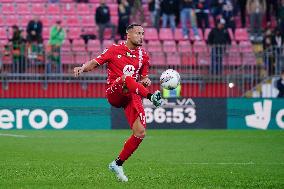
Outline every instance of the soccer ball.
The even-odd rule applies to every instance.
[[[176,88],[177,88],[180,83],[180,76],[178,72],[172,69],[169,69],[165,71],[161,74],[160,79],[160,83],[163,89],[164,88],[170,90],[172,90]]]

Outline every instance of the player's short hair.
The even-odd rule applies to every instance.
[[[143,26],[140,24],[132,23],[134,24],[130,24],[126,29],[126,33],[129,33],[127,32],[137,26]]]

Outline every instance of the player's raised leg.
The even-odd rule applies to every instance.
[[[126,88],[127,88],[128,92],[137,94],[143,97],[148,99],[153,102],[154,105],[158,107],[159,106],[162,104],[162,100],[160,91],[157,91],[153,94],[149,92],[149,90],[140,83],[136,81],[135,80],[135,79],[130,76],[124,75],[123,74],[122,79],[123,81]]]
[[[117,177],[120,181],[128,181],[128,178],[125,176],[122,165],[134,152],[138,147],[142,141],[146,134],[145,127],[141,122],[141,117],[137,117],[137,118],[133,124],[132,128],[133,132],[133,133],[128,139],[125,143],[123,148],[118,157],[116,160],[110,163],[109,168],[112,171],[116,173]]]

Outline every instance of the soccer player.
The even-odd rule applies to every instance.
[[[116,45],[115,43],[107,49],[100,55],[96,58],[87,62],[80,67],[74,67],[74,76],[77,77],[83,72],[90,71],[99,66],[107,63],[108,76],[107,81],[106,97],[112,106],[123,108],[128,122],[133,133],[125,143],[123,148],[118,157],[114,161],[109,164],[109,169],[115,173],[120,181],[128,181],[128,178],[124,174],[122,165],[134,152],[142,141],[145,136],[146,120],[144,109],[142,102],[142,98],[147,98],[157,107],[161,105],[162,101],[161,94],[158,90],[153,94],[145,87],[150,86],[151,82],[148,76],[149,64],[149,58],[146,52],[141,48],[144,36],[144,31],[141,25],[137,24],[131,24],[126,28],[127,38],[126,42]]]

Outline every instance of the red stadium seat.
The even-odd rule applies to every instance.
[[[68,4],[63,4],[62,9],[62,11],[61,11],[63,15],[75,15],[76,13],[75,8],[75,4],[73,3],[66,3]]]
[[[118,26],[118,18],[119,20],[118,16],[111,16],[111,18],[110,18],[112,23],[117,26]]]
[[[172,53],[177,52],[177,47],[175,41],[171,40],[173,41],[164,41],[163,44],[163,51],[166,53]]]
[[[31,15],[22,15],[21,18],[20,26],[23,27],[25,27],[26,28],[29,22],[29,21],[33,19],[33,16]]]
[[[234,40],[233,42],[232,40],[232,43],[230,47],[229,46],[229,51],[232,52],[238,53],[240,51],[239,47]]]
[[[6,24],[7,26],[18,25],[19,23],[19,21],[18,16],[12,15],[10,16],[6,16]]]
[[[238,52],[229,51],[228,54],[228,61],[225,61],[225,63],[227,63],[229,65],[238,66],[242,64],[241,57],[240,53]]]
[[[204,52],[208,51],[207,44],[206,45],[205,41],[195,41],[194,45],[193,46],[193,51],[196,52]]]
[[[49,25],[51,26],[55,24],[57,22],[55,21],[61,20],[63,23],[63,17],[62,19],[61,15],[54,15],[50,17],[49,21]]]
[[[166,65],[166,63],[165,54],[162,52],[157,52],[153,53],[149,53],[150,58],[150,62],[151,66],[160,65]]]
[[[182,32],[182,29],[180,28],[176,28],[174,34],[174,39],[178,41],[186,40],[186,38],[185,40]]]
[[[5,21],[3,16],[0,16],[0,27],[3,26],[5,26]]]
[[[27,3],[18,3],[17,6],[17,14],[24,15],[30,15],[31,14],[30,9],[30,5]]]
[[[160,42],[161,41],[149,41],[147,45],[146,46],[147,51],[152,52],[162,52],[162,46]]]
[[[89,39],[88,44],[87,48],[88,46],[88,51],[91,52],[96,55],[100,53],[98,52],[101,52],[102,51],[100,41],[98,40],[90,40]]]
[[[49,19],[47,19],[49,18],[43,15],[41,16],[39,16],[39,18],[43,25],[43,27],[50,27],[52,25],[54,24],[51,24]]]
[[[179,41],[178,46],[177,44],[178,50],[178,52],[192,52],[192,48],[190,42],[188,41]]]
[[[7,34],[8,34],[6,30],[8,28],[6,27],[0,27],[0,38],[1,40],[6,39],[7,39]]]
[[[85,52],[86,50],[86,46],[83,40],[81,39],[76,39],[78,40],[74,40],[73,43],[73,51],[80,52]]]
[[[76,27],[72,27],[68,29],[67,32],[67,38],[70,39],[79,39],[81,34],[81,28]]]
[[[196,63],[195,60],[194,54],[193,54],[191,45],[189,41],[179,41],[177,48],[178,46],[178,52],[180,53],[181,59],[181,64],[190,65],[194,65]]]
[[[94,16],[90,16],[86,15],[87,16],[82,16],[81,23],[83,28],[84,27],[95,27],[95,25]]]
[[[75,55],[73,53],[67,52],[62,52],[61,55],[61,60],[62,64],[75,64]]]
[[[241,28],[237,28],[235,32],[235,40],[238,41],[245,41],[249,40],[249,38],[248,34],[247,29]]]
[[[3,3],[2,6],[2,14],[12,15],[15,14],[15,10],[14,3]]]
[[[253,47],[250,41],[241,41],[239,45],[241,53],[242,52],[247,52],[252,53],[253,51]]]
[[[156,29],[154,28],[144,28],[145,35],[144,38],[146,40],[158,40],[158,33]]]
[[[89,4],[81,3],[79,4],[77,4],[77,14],[82,15],[91,15],[92,13],[91,9],[90,8]]]
[[[32,5],[31,3],[31,8],[32,14],[40,15],[44,15],[45,13],[45,8],[44,4],[37,3],[33,3]]]
[[[175,65],[173,66],[179,65],[181,64],[181,60],[180,53],[176,52],[172,52],[170,53],[166,53],[166,59],[167,65]]]
[[[118,4],[116,3],[111,3],[113,4],[108,4],[110,11],[111,16],[117,16],[118,14]]]
[[[114,42],[113,40],[104,40],[103,43],[103,49],[108,48],[115,43]]]
[[[80,64],[81,65],[87,61],[89,61],[89,57],[87,52],[81,52],[83,51],[77,52],[76,50],[75,55],[75,64]]]
[[[231,28],[228,29],[228,30],[231,41],[234,41],[235,39],[235,37]]]
[[[204,34],[204,40],[206,40],[207,42],[209,34],[211,30],[210,28],[206,28]]]
[[[48,3],[47,6],[46,11],[48,15],[59,15],[60,13],[60,8],[59,4],[53,3]]]
[[[43,28],[43,34],[42,35],[43,39],[48,40],[49,38],[50,32],[50,28],[44,27]]]
[[[64,52],[70,52],[71,50],[71,45],[68,39],[65,39],[64,43],[62,45],[61,50]]]
[[[162,40],[173,40],[174,38],[172,30],[169,28],[161,28],[159,34],[159,39]]]
[[[69,27],[79,27],[81,23],[77,16],[69,16],[65,19],[67,20],[64,20],[63,25]]]

